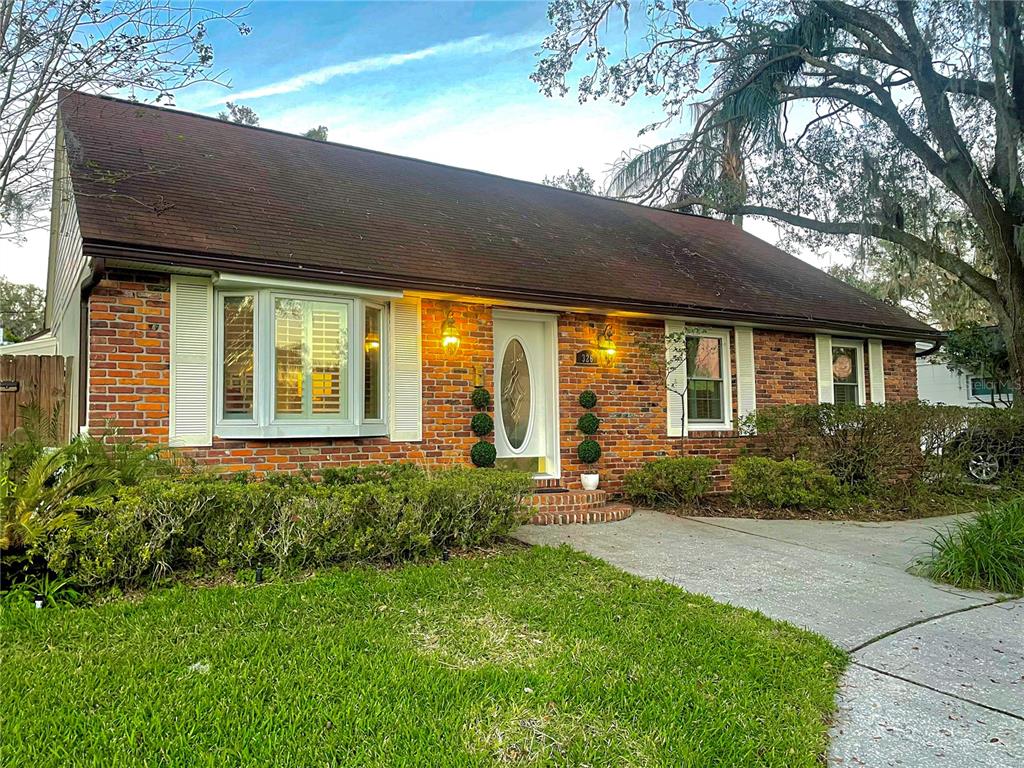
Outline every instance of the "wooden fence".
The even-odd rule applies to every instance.
[[[4,441],[20,427],[34,420],[40,422],[33,426],[39,430],[44,440],[58,445],[67,442],[70,433],[69,420],[71,409],[68,399],[73,391],[70,380],[71,359],[56,355],[0,355],[0,441]]]

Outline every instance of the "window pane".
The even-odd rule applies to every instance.
[[[342,389],[345,379],[343,372],[346,356],[345,346],[347,339],[346,314],[344,308],[320,304],[311,307],[311,408],[313,414],[342,415],[343,401]]]
[[[364,419],[382,419],[381,376],[381,364],[382,344],[381,339],[382,309],[368,306],[365,311],[364,366]]]
[[[722,379],[721,351],[722,340],[718,338],[704,337],[687,338],[687,371],[689,377],[705,379]]]
[[[304,319],[303,302],[289,299],[277,299],[275,303],[275,384],[276,390],[275,415],[294,415],[303,413],[303,398],[304,372],[303,368],[304,348]]]
[[[275,371],[276,391],[275,416],[347,416],[347,350],[348,310],[344,304],[290,299],[276,299],[275,304]]]
[[[852,347],[833,347],[832,353],[833,361],[833,382],[838,383],[851,384],[855,385],[858,383],[857,368],[857,349]]]
[[[688,421],[710,421],[719,422],[723,421],[723,383],[719,381],[694,379],[688,382]]]
[[[223,302],[223,368],[222,372],[223,406],[223,418],[228,419],[248,419],[253,417],[254,352],[254,296],[226,296]]]
[[[844,405],[848,404],[859,405],[858,390],[858,384],[846,384],[836,383],[834,386],[834,400],[836,405]]]

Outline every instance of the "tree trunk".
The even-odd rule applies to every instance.
[[[1014,407],[1024,407],[1024,266],[1019,259],[1015,262],[1011,253],[1011,269],[1005,280],[999,281],[999,291],[1002,295],[1005,309],[998,308],[999,325],[1006,342],[1010,366],[1010,371],[1015,390]]]

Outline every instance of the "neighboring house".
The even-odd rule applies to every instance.
[[[127,435],[172,443],[199,462],[231,469],[315,471],[336,464],[402,460],[433,464],[469,464],[473,388],[481,384],[493,392],[498,461],[529,469],[547,484],[579,489],[579,393],[588,388],[597,392],[603,488],[616,489],[624,472],[660,455],[708,454],[729,462],[750,440],[738,433],[738,420],[758,407],[786,403],[905,400],[917,397],[915,341],[936,338],[935,330],[723,221],[670,212],[115,99],[64,93],[59,115],[57,173],[46,317],[60,352],[77,360],[80,425],[94,433],[114,425]],[[694,334],[687,403],[667,389],[659,365],[667,334],[686,328]]]
[[[917,359],[918,396],[924,402],[945,405],[994,407],[1009,407],[1013,401],[1013,391],[1007,387],[984,377],[965,371],[948,367],[947,363],[933,355],[925,355]],[[927,344],[919,344],[919,351],[923,351],[934,346]]]

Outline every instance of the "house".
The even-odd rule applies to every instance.
[[[173,444],[198,462],[236,470],[314,470],[343,463],[403,460],[434,464],[467,464],[473,443],[471,392],[480,385],[492,392],[497,461],[533,471],[540,485],[579,491],[582,466],[577,456],[580,391],[591,388],[598,397],[601,488],[616,490],[624,472],[660,455],[710,454],[727,464],[747,443],[738,421],[759,406],[826,401],[881,402],[916,398],[915,342],[938,336],[933,329],[729,224],[441,165],[104,97],[65,92],[60,109],[46,319],[60,353],[75,358],[78,424],[92,433],[116,426],[122,433]],[[694,353],[687,369],[664,370],[666,340],[685,330]]]
[[[1013,389],[1008,385],[965,370],[950,368],[945,361],[927,353],[934,346],[920,342],[918,346],[917,376],[919,399],[932,404],[979,407],[1009,407],[1013,402]]]

